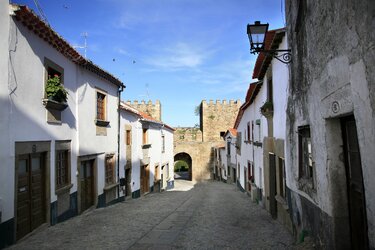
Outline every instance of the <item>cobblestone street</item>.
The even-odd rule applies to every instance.
[[[95,209],[69,220],[51,227],[39,230],[9,249],[141,249],[289,249],[293,247],[292,235],[280,224],[271,218],[269,214],[259,206],[251,202],[249,197],[237,190],[235,186],[218,182],[207,182],[194,185],[190,182],[182,180],[177,180],[175,190],[147,195],[139,199],[130,200],[102,209]]]

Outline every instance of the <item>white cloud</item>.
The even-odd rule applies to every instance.
[[[163,70],[172,71],[189,68],[193,69],[205,63],[205,60],[209,58],[214,52],[201,47],[193,46],[190,44],[179,42],[174,45],[161,49],[153,55],[149,57],[143,59],[144,62],[156,70]]]
[[[126,56],[130,56],[131,54],[127,51],[125,49],[119,48],[115,48],[114,51],[122,55]]]

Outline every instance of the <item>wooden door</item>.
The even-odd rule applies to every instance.
[[[276,162],[275,155],[270,153],[269,154],[269,191],[270,211],[272,218],[276,219],[277,217],[277,208],[276,199],[275,197],[277,193],[276,190]]]
[[[81,212],[82,212],[94,205],[94,177],[93,170],[94,160],[90,160],[86,161],[82,161],[81,163],[80,170],[80,187],[81,207]]]
[[[360,152],[358,144],[357,130],[354,115],[346,118],[342,119],[342,126],[344,146],[345,160],[347,179],[349,206],[350,223],[351,231],[351,237],[352,249],[368,249],[367,219],[366,212],[365,198]]]
[[[45,214],[45,195],[44,172],[44,159],[43,154],[29,154],[25,155],[18,156],[17,169],[17,217],[16,234],[17,240],[38,227],[46,221]]]
[[[145,166],[141,166],[141,194],[143,194],[149,192],[149,169],[148,165],[143,165]]]

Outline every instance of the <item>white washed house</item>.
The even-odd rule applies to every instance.
[[[287,65],[274,58],[270,55],[259,53],[254,69],[253,78],[260,81],[250,84],[246,97],[246,101],[240,108],[235,124],[235,129],[237,129],[238,138],[237,143],[237,171],[238,185],[241,190],[250,192],[253,200],[261,202],[274,217],[289,225],[287,219],[288,215],[285,208],[286,204],[286,180],[284,170],[285,161],[284,150],[285,146],[286,112],[287,88],[289,79]],[[266,38],[266,48],[271,49],[280,49],[285,50],[287,47],[285,33],[284,29],[268,31]]]
[[[238,185],[241,190],[244,191],[250,192],[253,201],[263,202],[264,173],[263,168],[263,152],[262,145],[265,129],[266,119],[260,114],[259,110],[263,103],[265,88],[263,88],[261,82],[250,83],[246,96],[245,103],[240,108],[235,124],[235,128],[237,131],[237,162],[236,166],[238,170]]]
[[[225,147],[223,158],[223,162],[224,162],[223,166],[223,170],[226,176],[227,183],[236,183],[236,178],[237,154],[237,130],[232,128],[229,128],[224,135]]]
[[[120,166],[124,166],[120,171],[125,171],[126,195],[136,198],[149,192],[164,190],[173,188],[174,184],[173,169],[173,135],[174,129],[163,123],[155,120],[146,114],[135,109],[125,103],[121,103],[121,149],[125,154],[121,156]]]
[[[0,159],[2,163],[0,169],[0,247],[10,245],[44,223],[53,224],[71,217],[93,206],[103,206],[121,199],[118,187],[118,145],[117,141],[118,127],[118,112],[119,94],[123,87],[121,81],[83,57],[26,6],[10,5],[3,0],[0,4],[0,32],[0,66],[2,74],[0,89],[0,113],[5,119],[0,120],[1,142]],[[66,103],[47,99],[46,91],[46,82],[54,75],[58,75],[60,80],[68,94]]]
[[[291,230],[291,224],[287,204],[287,191],[285,171],[285,160],[286,112],[287,89],[289,78],[287,65],[268,54],[259,53],[254,69],[253,78],[259,81],[250,85],[246,95],[246,101],[241,107],[239,111],[235,126],[238,132],[238,148],[237,159],[238,185],[240,189],[251,193],[252,200],[260,202],[271,214],[275,219],[277,218]],[[268,31],[266,38],[266,49],[279,49],[283,50],[287,49],[286,37],[284,29]]]

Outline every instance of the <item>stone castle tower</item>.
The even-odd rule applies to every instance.
[[[226,100],[221,101],[217,99],[215,103],[211,100],[208,103],[204,100],[202,100],[200,108],[200,123],[202,134],[202,142],[210,142],[221,141],[220,132],[225,132],[229,128],[233,127],[241,104],[240,100],[235,101],[231,99],[228,104]]]
[[[147,103],[143,99],[140,103],[136,100],[132,102],[128,100],[127,102],[126,100],[126,104],[138,110],[147,114],[153,118],[159,121],[161,121],[161,105],[159,100],[156,100],[154,105],[150,99]]]
[[[197,180],[210,179],[213,167],[214,158],[213,148],[223,143],[223,139],[220,136],[220,132],[224,132],[233,127],[241,104],[239,100],[235,101],[231,99],[228,104],[226,100],[213,102],[211,99],[208,103],[204,100],[200,103],[200,127],[182,127],[176,128],[174,135],[174,147],[175,161],[188,159],[189,169],[189,175],[192,180]]]

